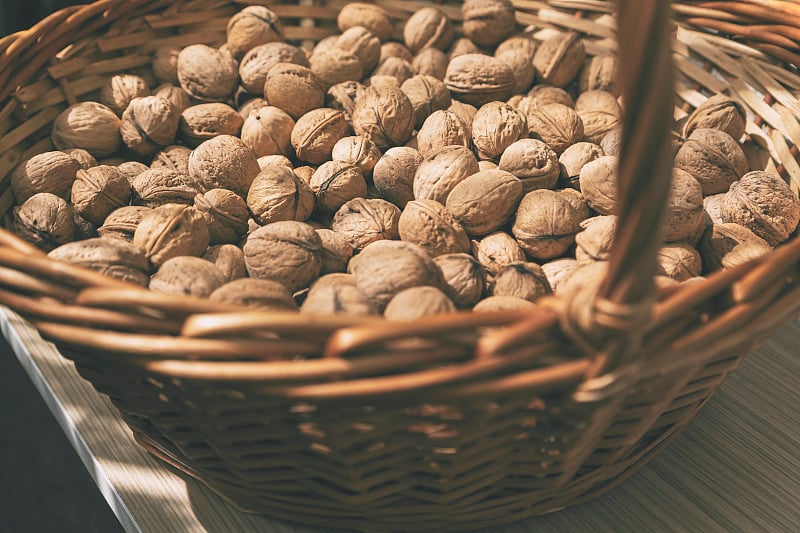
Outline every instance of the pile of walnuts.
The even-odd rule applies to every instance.
[[[266,7],[247,6],[229,20],[226,44],[217,49],[201,44],[156,52],[151,71],[163,84],[153,89],[137,74],[111,76],[94,101],[71,105],[52,124],[54,148],[19,164],[10,181],[19,206],[14,209],[15,232],[54,257],[159,291],[276,310],[318,313],[380,314],[400,321],[460,309],[492,310],[524,308],[551,292],[567,293],[603,275],[617,221],[616,175],[622,113],[614,56],[588,57],[580,35],[550,31],[535,40],[519,28],[509,0],[467,0],[462,4],[463,28],[456,28],[438,7],[418,9],[401,28],[381,6],[349,3],[338,15],[339,34],[322,39],[310,52],[286,43],[280,19]],[[800,202],[781,177],[750,168],[741,146],[746,119],[745,107],[732,98],[715,95],[679,125],[664,245],[658,253],[660,285],[678,283],[761,256],[794,234],[800,218]]]

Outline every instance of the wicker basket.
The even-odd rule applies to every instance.
[[[667,2],[630,0],[620,11],[620,54],[627,111],[620,171],[621,217],[614,258],[605,284],[567,301],[551,297],[534,311],[451,315],[402,324],[357,318],[319,317],[247,311],[202,300],[157,295],[72,266],[57,263],[5,231],[0,232],[0,301],[30,319],[98,390],[112,398],[141,446],[209,486],[241,509],[302,522],[362,530],[453,530],[498,524],[561,508],[599,495],[635,472],[678,434],[749,351],[800,308],[797,272],[800,240],[795,239],[763,259],[656,296],[651,282],[669,167],[668,127],[718,91],[736,94],[750,109],[746,150],[751,166],[780,172],[797,192],[800,176],[795,145],[800,140],[798,55],[800,8],[792,1],[680,2],[673,6],[680,24],[669,28]],[[146,73],[152,52],[161,46],[224,42],[226,18],[242,7],[238,1],[106,0],[57,12],[27,31],[0,39],[0,213],[14,205],[7,178],[18,161],[50,149],[49,124],[68,103],[91,98],[106,76],[120,72]],[[584,33],[590,54],[615,51],[613,5],[602,1],[515,0],[519,22],[537,32],[566,28]],[[308,44],[334,33],[339,1],[316,5],[302,0],[297,4],[267,1],[283,20],[288,40]],[[399,20],[420,7],[420,2],[377,0]],[[455,19],[461,17],[457,2],[440,4]],[[676,79],[677,108],[671,108],[670,75]]]

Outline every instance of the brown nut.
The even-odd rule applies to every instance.
[[[324,163],[313,173],[309,185],[317,200],[317,204],[320,209],[330,212],[335,212],[348,201],[357,198],[367,196],[367,185],[359,168],[354,165],[338,161],[329,161]]]
[[[309,62],[307,56],[301,49],[283,42],[271,42],[251,48],[243,57],[239,65],[239,74],[242,86],[252,95],[263,95],[268,72],[272,67],[279,63],[289,63],[309,67]]]
[[[202,191],[218,188],[229,189],[243,197],[245,197],[254,178],[260,171],[256,157],[247,145],[242,142],[239,138],[227,135],[220,135],[202,143],[189,155],[189,174],[199,185]]]
[[[520,139],[509,145],[502,154],[499,161],[499,169],[511,173],[521,180],[524,194],[536,189],[545,188],[550,189],[555,186],[561,171],[558,155],[543,142],[535,139]]]
[[[357,56],[344,49],[335,46],[329,49],[312,54],[310,58],[310,68],[320,82],[325,90],[336,84],[352,80],[359,81],[363,76],[363,72],[361,62]]]
[[[424,48],[433,47],[445,50],[453,39],[453,28],[445,13],[436,7],[430,6],[419,8],[406,22],[403,32],[404,43],[414,53]]]
[[[656,259],[659,270],[659,274],[664,275],[677,281],[683,281],[700,275],[702,270],[702,261],[699,252],[687,244],[683,243],[671,243],[661,247],[656,253]]]
[[[51,251],[48,255],[50,259],[66,262],[96,271],[113,278],[146,287],[149,279],[149,268],[147,260],[141,249],[122,240],[95,238],[78,241],[65,244]]]
[[[197,194],[194,199],[194,208],[204,217],[209,233],[209,244],[213,245],[227,243],[238,243],[247,232],[249,215],[246,203],[240,196],[233,192],[225,189],[212,189],[203,194]]]
[[[181,50],[180,48],[165,47],[157,50],[153,58],[151,65],[153,72],[158,80],[164,83],[178,84],[177,64],[178,56]]]
[[[342,235],[355,250],[362,250],[371,243],[380,240],[399,238],[398,223],[401,211],[397,206],[381,199],[372,199],[356,198],[343,204],[334,216],[331,225],[332,230]]]
[[[159,267],[170,258],[187,255],[198,256],[204,253],[209,243],[209,234],[204,218],[193,207],[179,204],[167,204],[154,209],[143,218],[135,230],[133,243],[144,251],[146,257],[154,266]]]
[[[461,119],[456,113],[446,110],[437,110],[427,117],[417,133],[417,142],[422,156],[427,157],[439,152],[448,146],[459,145],[469,149],[471,143],[470,128],[464,125]]]
[[[742,149],[733,137],[720,130],[707,128],[699,128],[694,130],[677,152],[674,162],[675,166],[692,174],[701,185],[704,196],[727,191],[733,182],[741,178],[748,171],[748,162]]]
[[[80,162],[72,156],[60,151],[51,151],[36,155],[20,163],[11,174],[10,185],[17,203],[22,203],[32,196],[38,193],[50,193],[69,200],[71,189],[75,180],[77,172],[82,168]]]
[[[384,311],[384,317],[389,320],[398,321],[404,321],[417,320],[429,316],[454,312],[456,310],[455,306],[448,296],[439,288],[428,286],[419,286],[405,289],[394,295],[387,305]]]
[[[172,145],[166,147],[154,154],[150,167],[154,169],[162,169],[171,170],[183,174],[188,174],[188,162],[191,149],[178,145]]]
[[[345,30],[338,38],[334,47],[342,49],[357,57],[361,66],[361,72],[364,74],[370,72],[378,63],[380,57],[381,45],[379,38],[373,33],[363,26],[354,26]],[[352,79],[361,79],[360,78],[350,78]]]
[[[516,28],[515,10],[510,0],[466,0],[461,6],[464,34],[475,43],[480,46],[492,47],[511,35]]]
[[[573,109],[562,104],[552,103],[554,104],[536,105],[531,112],[526,113],[527,122],[530,136],[543,141],[560,156],[569,146],[581,140],[584,136],[584,127],[580,115]]]
[[[533,302],[541,297],[552,293],[552,289],[541,266],[535,263],[527,262],[517,262],[502,267],[495,276],[492,289],[493,296],[507,296],[519,298]]]
[[[259,45],[284,40],[284,34],[281,22],[274,12],[263,6],[247,6],[230,18],[227,25],[226,32],[227,36],[226,47],[236,58],[241,58],[246,52]]]
[[[348,263],[354,252],[353,248],[342,234],[329,229],[317,229],[316,231],[320,238],[322,243],[322,273],[325,274],[345,271]]]
[[[355,99],[367,88],[358,81],[347,81],[332,86],[328,89],[325,99],[325,106],[342,111],[347,121],[352,124],[352,115],[355,105]]]
[[[178,86],[169,84],[163,84],[154,90],[152,95],[170,101],[175,109],[177,114],[179,115],[187,108],[191,105],[190,97],[183,89]]]
[[[254,111],[245,119],[241,134],[242,141],[251,148],[256,157],[260,157],[268,155],[287,155],[291,153],[291,134],[296,122],[286,113],[275,106],[263,106]]]
[[[505,63],[512,69],[515,78],[515,82],[512,93],[518,95],[523,95],[530,89],[534,81],[536,72],[533,63],[533,58],[535,53],[536,47],[535,41],[529,38],[520,36],[507,39],[500,44],[495,51],[495,57]]]
[[[530,309],[536,305],[528,300],[511,296],[490,296],[480,301],[473,308],[473,312],[485,312],[508,311]]]
[[[698,107],[689,117],[684,126],[683,137],[690,137],[693,132],[698,129],[709,128],[717,129],[725,132],[735,140],[739,140],[745,132],[746,118],[746,111],[744,105],[737,100],[725,95],[719,94],[711,97]]]
[[[611,131],[621,126],[622,122],[622,110],[613,94],[605,91],[596,90],[583,93],[576,99],[575,109],[580,117],[584,127],[584,136],[589,142],[598,143]]]
[[[414,199],[431,199],[444,204],[454,187],[464,180],[468,176],[477,173],[479,169],[477,160],[470,150],[462,146],[448,146],[426,158],[418,165],[413,184]]]
[[[425,249],[432,258],[445,254],[469,252],[470,241],[463,227],[443,205],[433,200],[421,199],[408,202],[399,217],[398,226],[399,235],[402,240],[416,244]]]
[[[578,262],[597,261],[609,261],[611,258],[612,248],[617,225],[617,217],[614,215],[603,215],[595,217],[587,218],[580,223],[581,231],[575,235],[576,250],[575,251],[575,257]]]
[[[51,138],[54,145],[57,149],[62,150],[73,148],[83,148],[95,157],[104,157],[112,154],[118,150],[121,144],[120,127],[120,120],[112,110],[102,104],[94,102],[80,102],[70,106],[55,118],[51,132]]]
[[[525,195],[520,203],[512,229],[513,234],[520,246],[530,258],[537,260],[547,260],[563,256],[575,240],[575,235],[579,230],[582,217],[567,200],[564,196],[548,189],[539,189]]]
[[[198,100],[205,102],[223,102],[232,95],[238,84],[238,65],[235,58],[228,51],[217,49],[201,44],[193,44],[182,49],[178,57],[178,79],[181,86],[189,95]]]
[[[509,105],[502,102],[491,102],[479,107],[472,124],[472,139],[478,154],[479,158],[492,160],[500,157],[511,144],[522,138],[527,136],[528,125],[525,115],[521,113]]]
[[[247,269],[251,277],[257,279],[265,279],[282,283],[293,293],[308,286],[319,276],[322,266],[322,244],[320,238],[313,228],[307,224],[295,221],[280,221],[263,226],[249,234],[243,247]]]
[[[416,149],[407,147],[395,147],[387,150],[376,164],[373,170],[373,182],[380,195],[387,200],[402,208],[410,201],[414,199],[413,187],[414,177],[422,160],[422,156]]]
[[[133,99],[151,95],[146,81],[140,76],[129,74],[116,74],[107,79],[100,89],[99,102],[108,107],[118,115],[123,113]]]
[[[350,136],[341,138],[334,146],[332,152],[332,160],[357,166],[363,175],[370,175],[374,167],[381,157],[381,152],[377,147],[369,138],[362,136]]]
[[[245,278],[247,275],[243,251],[239,247],[232,244],[218,244],[209,247],[202,256],[202,258],[213,263],[223,275],[226,283],[236,279]]]
[[[333,147],[338,140],[346,136],[350,132],[350,127],[341,111],[328,108],[320,108],[310,111],[298,119],[291,133],[291,143],[299,159],[314,164],[320,164],[330,159]]]
[[[85,170],[79,170],[72,188],[71,199],[75,211],[81,216],[96,225],[100,225],[109,213],[120,207],[128,205],[131,195],[131,187],[126,177],[119,172],[116,167],[101,165]]]
[[[431,76],[421,75],[415,75],[402,83],[401,89],[408,97],[413,107],[415,119],[415,128],[421,127],[427,117],[435,111],[447,109],[451,105],[451,100],[449,92],[442,81]]]
[[[558,158],[559,166],[561,167],[561,171],[558,183],[565,187],[570,187],[576,189],[580,188],[579,178],[582,168],[588,163],[606,155],[601,147],[595,144],[586,142],[579,142],[567,148]]]
[[[257,308],[275,311],[297,312],[298,308],[291,294],[286,287],[276,281],[243,278],[230,281],[215,290],[209,297],[210,301],[239,305],[251,308]]]
[[[701,186],[693,176],[687,172],[677,168],[673,169],[668,201],[666,219],[664,223],[664,240],[668,242],[682,240],[696,233],[699,227],[704,224],[705,216],[703,205],[703,199]]]
[[[418,75],[428,75],[440,80],[444,80],[449,60],[448,56],[441,49],[429,47],[421,50],[414,56],[411,62],[413,71]]]
[[[225,280],[224,276],[214,264],[207,260],[197,257],[181,256],[172,258],[166,261],[151,278],[149,285],[150,290],[160,293],[166,294],[187,295],[201,297],[207,297],[216,289],[224,284]]]
[[[502,231],[498,231],[487,235],[478,241],[473,240],[471,243],[472,254],[480,263],[485,268],[489,274],[494,275],[505,265],[516,262],[523,262],[527,260],[523,251],[515,239],[510,235]]]
[[[138,154],[149,155],[161,148],[173,143],[177,132],[181,115],[169,100],[156,96],[149,96],[133,99],[123,113],[120,125],[120,131],[123,142],[127,147]]]
[[[258,223],[263,225],[275,222],[289,220],[305,221],[310,216],[314,207],[314,195],[307,185],[297,177],[291,169],[281,166],[266,167],[254,178],[247,195],[247,206]]]
[[[227,135],[238,136],[242,128],[243,118],[231,106],[221,103],[209,103],[190,106],[181,113],[179,124],[179,137],[189,146],[196,147],[205,141],[221,135]]]
[[[585,46],[582,38],[577,33],[559,33],[545,40],[536,51],[533,61],[538,77],[542,83],[563,88],[572,81],[578,74],[583,66],[586,53]]]
[[[138,175],[130,182],[133,193],[132,204],[141,205],[153,208],[162,205],[169,203],[192,205],[195,197],[200,191],[198,184],[187,175],[163,168],[161,169],[148,169]]]
[[[379,88],[386,86],[399,88],[402,83],[411,78],[415,74],[412,67],[411,62],[399,57],[389,57],[384,60],[373,70],[372,75],[369,79],[365,80],[365,85]]]
[[[37,193],[30,197],[20,206],[13,210],[14,219],[13,224],[14,232],[24,240],[47,252],[74,240],[75,234],[74,212],[71,206],[62,198],[50,193]]]
[[[698,249],[701,255],[704,273],[708,274],[721,269],[733,268],[771,252],[772,248],[766,241],[743,226],[733,223],[715,223],[704,234],[699,243]]]
[[[486,272],[484,268],[477,260],[467,253],[451,253],[437,256],[433,259],[442,272],[445,292],[457,307],[466,308],[473,306],[482,296],[486,282]]]
[[[115,210],[108,215],[102,225],[97,230],[100,237],[122,240],[132,243],[135,231],[142,219],[153,210],[151,208],[143,206],[125,206]]]
[[[580,189],[590,207],[599,213],[605,215],[616,214],[617,198],[617,166],[618,162],[616,156],[604,156],[588,163],[581,168],[579,180]]]
[[[597,90],[607,91],[617,97],[622,93],[618,83],[618,62],[616,57],[607,55],[592,56],[585,64],[579,76],[579,86],[581,92]]]
[[[409,139],[414,129],[415,117],[413,105],[407,95],[399,88],[387,87],[383,88],[367,87],[356,99],[352,118],[353,128],[356,134],[370,138],[380,150],[394,146],[401,145]]]
[[[344,33],[349,29],[355,26],[362,26],[374,34],[382,41],[388,40],[394,32],[394,28],[389,13],[381,7],[374,4],[360,3],[350,3],[342,7],[337,17],[337,24],[340,31]]]
[[[325,98],[325,88],[322,82],[310,68],[290,63],[278,63],[268,71],[264,88],[264,94],[266,99],[270,104],[283,110],[296,120],[310,111],[322,106]]]
[[[357,288],[354,275],[342,273],[332,273],[323,276],[313,283],[301,308],[301,313],[312,314],[322,314],[329,315],[333,314],[362,315],[376,315],[380,313],[377,307]]]
[[[491,169],[478,172],[467,177],[453,188],[446,200],[446,207],[463,226],[467,233],[472,236],[488,234],[500,228],[512,215],[516,209],[523,194],[523,187],[521,181],[512,174],[498,169]]]
[[[558,293],[558,288],[561,282],[570,276],[578,266],[577,260],[570,258],[558,258],[542,264],[542,268],[554,293]]]
[[[447,69],[444,82],[453,97],[471,105],[478,107],[495,100],[505,100],[510,96],[516,82],[513,71],[507,64],[500,60],[490,56],[479,54],[465,54],[452,59]]]

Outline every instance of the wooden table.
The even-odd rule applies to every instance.
[[[800,531],[800,349],[800,326],[795,321],[779,331],[730,378],[684,433],[635,477],[599,499],[576,507],[492,530],[499,533],[544,532],[704,531],[785,532]],[[173,471],[140,449],[108,400],[97,393],[49,343],[44,342],[28,323],[0,306],[0,328],[118,518],[127,532],[205,531],[214,532],[332,532],[238,512],[200,484]]]

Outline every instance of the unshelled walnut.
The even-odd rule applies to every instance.
[[[446,14],[437,7],[427,6],[419,9],[406,21],[403,32],[404,42],[411,52],[415,53],[424,48],[433,47],[445,50],[453,39],[453,28]]]
[[[263,6],[247,6],[229,19],[226,30],[226,46],[235,58],[240,58],[248,51],[256,46],[266,43],[284,41],[283,27],[277,15],[269,9]]]
[[[343,204],[334,216],[331,225],[332,230],[342,235],[355,250],[362,250],[371,243],[380,240],[399,238],[398,223],[400,215],[400,209],[393,204],[381,199],[372,199],[356,198]]]
[[[204,102],[224,102],[234,91],[238,82],[238,63],[231,53],[225,50],[217,49],[201,44],[193,44],[182,49],[178,57],[178,78],[181,86],[191,97]]]
[[[76,177],[77,172],[82,168],[80,162],[72,156],[60,151],[49,151],[34,156],[20,163],[11,174],[10,183],[16,201],[20,204],[37,193],[50,193],[66,199],[70,198],[70,192]]]
[[[367,186],[361,171],[358,166],[339,161],[329,161],[324,163],[313,173],[309,185],[317,199],[317,205],[320,209],[330,212],[335,212],[346,202],[352,199],[367,196]]]
[[[188,162],[191,149],[184,146],[176,145],[172,145],[164,148],[154,154],[150,167],[154,169],[165,169],[188,175]]]
[[[365,80],[365,85],[374,87],[378,89],[384,86],[399,88],[402,83],[414,76],[414,71],[411,62],[400,57],[389,57],[380,62],[373,72],[371,77]]]
[[[80,102],[70,106],[55,118],[51,132],[51,138],[55,147],[60,150],[72,148],[83,148],[95,157],[106,157],[117,151],[121,144],[120,127],[120,119],[111,109],[104,105],[96,102]]]
[[[515,78],[515,82],[512,93],[518,95],[525,94],[531,87],[534,81],[536,72],[533,63],[533,58],[535,53],[536,47],[535,41],[529,38],[521,36],[508,38],[500,44],[495,51],[495,57],[505,63],[511,68]]]
[[[549,260],[563,255],[574,242],[576,234],[579,230],[582,217],[564,197],[556,192],[545,189],[539,189],[526,194],[520,203],[512,229],[512,232],[520,246],[530,258],[537,260]]]
[[[374,4],[360,3],[350,3],[342,7],[337,17],[337,24],[340,31],[345,32],[350,28],[356,26],[360,26],[364,27],[374,34],[382,41],[388,40],[394,32],[394,28],[389,13],[381,7]]]
[[[346,120],[352,124],[352,115],[355,105],[355,100],[366,88],[361,82],[351,80],[342,83],[336,84],[329,88],[325,97],[325,106],[331,108],[339,110],[343,112]]]
[[[268,71],[264,88],[264,96],[270,104],[280,108],[296,120],[308,112],[323,105],[325,97],[325,89],[324,85],[310,68],[292,63],[278,63]]]
[[[250,113],[262,107],[268,106],[270,104],[263,98],[259,97],[255,97],[249,99],[236,109],[243,120],[249,117]]]
[[[132,74],[116,74],[107,79],[100,89],[99,102],[108,107],[118,115],[123,113],[133,99],[148,96],[150,91],[146,81],[140,76]]]
[[[369,298],[357,288],[354,275],[344,273],[332,273],[323,276],[313,283],[301,307],[301,312],[308,314],[332,314],[365,315],[376,315],[380,313],[376,305],[371,302]]]
[[[772,250],[771,246],[763,239],[745,227],[734,223],[715,223],[704,233],[698,247],[702,260],[704,273],[709,274],[720,269],[735,267],[767,254]]]
[[[408,97],[412,105],[415,117],[415,128],[421,127],[426,118],[435,111],[447,109],[451,103],[450,93],[442,81],[434,77],[425,75],[415,75],[402,83],[401,89]]]
[[[206,297],[225,283],[224,275],[209,261],[198,257],[186,256],[181,256],[168,259],[150,279],[149,288],[153,291],[166,294],[187,295],[202,297]]]
[[[50,259],[70,263],[99,272],[108,276],[142,286],[147,286],[149,279],[149,266],[146,258],[142,250],[135,246],[122,240],[95,238],[78,241],[65,244],[51,251],[48,255]]]
[[[535,105],[541,106],[553,103],[558,103],[571,108],[575,108],[575,103],[573,97],[564,89],[560,87],[555,87],[551,85],[541,84],[533,86],[526,94],[530,99],[525,101]]]
[[[398,225],[399,236],[402,240],[416,244],[425,249],[432,258],[444,254],[461,253],[469,251],[470,241],[463,227],[447,209],[440,203],[433,200],[421,199],[408,202],[400,215]]]
[[[374,33],[362,26],[352,26],[341,33],[335,43],[335,47],[342,49],[357,57],[361,66],[361,72],[365,74],[370,72],[378,63],[380,57],[381,47],[380,39]],[[359,78],[350,78],[353,79],[361,79]]]
[[[452,100],[450,107],[447,110],[456,114],[461,120],[467,130],[470,140],[472,133],[472,123],[477,112],[477,108],[475,106],[456,100]]]
[[[581,219],[586,219],[593,215],[591,210],[586,200],[581,193],[581,192],[575,189],[567,188],[555,190],[556,192],[566,200],[576,211]]]
[[[258,308],[273,311],[285,311],[290,312],[299,310],[297,305],[286,287],[275,281],[245,278],[229,281],[212,292],[209,297],[210,301],[239,305],[252,308]]]
[[[558,258],[542,264],[542,268],[554,293],[558,293],[558,288],[561,282],[572,274],[578,266],[578,261],[572,258]]]
[[[87,169],[98,164],[96,158],[87,151],[83,149],[79,148],[72,148],[66,149],[63,152],[77,160],[80,164],[80,168]]]
[[[464,34],[478,45],[490,47],[496,45],[513,33],[516,28],[515,10],[510,0],[466,0],[461,7]]]
[[[363,175],[367,176],[371,174],[373,169],[382,156],[381,152],[370,138],[364,136],[359,135],[344,137],[335,144],[332,150],[332,160],[354,165],[358,167]]]
[[[126,241],[132,243],[135,231],[142,219],[153,210],[151,208],[143,206],[124,206],[115,210],[108,215],[102,225],[97,230],[100,237],[107,238],[112,238]]]
[[[169,100],[156,96],[148,96],[133,99],[123,113],[120,125],[120,131],[123,142],[128,148],[137,153],[144,155],[149,155],[161,148],[173,143],[177,132],[181,115]]]
[[[589,58],[579,76],[579,87],[581,92],[597,90],[607,91],[617,97],[621,94],[618,82],[618,61],[616,57],[608,55],[599,55]]]
[[[175,84],[179,83],[177,71],[177,66],[178,56],[181,50],[180,48],[170,47],[166,47],[157,49],[151,64],[153,72],[158,80],[164,83],[168,83]]]
[[[800,200],[785,181],[775,174],[762,171],[751,171],[732,184],[722,201],[721,211],[724,222],[740,224],[762,238],[773,247],[786,241],[796,229],[800,220]]]
[[[502,154],[499,161],[499,168],[513,174],[522,181],[524,193],[541,188],[553,188],[558,180],[561,170],[558,157],[555,152],[542,141],[534,139],[521,139],[508,146]]]
[[[485,312],[508,311],[528,309],[535,306],[534,302],[513,296],[490,296],[477,303],[473,308],[473,312]]]
[[[149,170],[149,167],[143,163],[136,161],[127,161],[115,166],[117,169],[128,181],[132,185],[135,178],[142,173]]]
[[[505,265],[516,262],[525,262],[527,259],[522,249],[514,238],[506,232],[498,231],[487,235],[478,241],[474,240],[471,243],[471,250],[473,255],[486,270],[489,274],[494,275]]]
[[[622,127],[618,127],[607,133],[600,141],[600,145],[605,155],[619,156],[622,140],[622,133],[623,135]]]
[[[696,233],[704,221],[705,215],[703,207],[703,199],[701,186],[693,176],[687,172],[675,168],[672,173],[666,217],[664,224],[664,240],[670,242],[684,239]]]
[[[415,175],[419,166],[422,161],[422,157],[416,149],[407,147],[395,147],[387,150],[376,164],[373,170],[373,180],[375,187],[382,197],[390,201],[401,208],[405,206],[407,202],[414,199],[413,185]]]
[[[356,99],[352,119],[353,128],[356,134],[369,137],[379,149],[384,149],[394,146],[401,145],[409,139],[414,129],[415,118],[413,105],[407,95],[399,88],[387,87],[383,88],[367,87]]]
[[[527,262],[517,262],[502,267],[497,273],[493,281],[492,292],[493,296],[508,296],[520,298],[530,301],[534,301],[541,297],[553,292],[546,275],[541,266],[535,263]]]
[[[495,100],[504,101],[510,96],[516,82],[513,71],[506,63],[493,57],[481,54],[465,54],[452,59],[447,69],[444,81],[452,96],[464,102],[478,107]]]
[[[584,127],[580,115],[573,109],[562,104],[552,103],[553,104],[536,105],[532,112],[526,113],[526,117],[530,136],[543,141],[560,156],[568,147],[580,141],[584,135]]]
[[[599,143],[605,135],[616,128],[620,127],[622,122],[622,110],[613,94],[606,91],[594,90],[582,93],[575,102],[575,109],[580,117],[584,128],[584,137],[590,142]]]
[[[251,94],[256,95],[263,94],[267,75],[270,69],[278,63],[290,63],[308,67],[309,63],[307,56],[301,49],[283,42],[272,42],[256,46],[246,52],[239,65],[239,74],[242,86]]]
[[[468,148],[461,146],[448,146],[426,158],[418,166],[413,183],[413,190],[415,199],[432,199],[444,204],[453,188],[467,177],[480,171],[476,157]]]
[[[526,116],[504,102],[489,102],[478,109],[472,124],[472,139],[480,159],[492,159],[499,158],[508,146],[527,135],[528,126]]]
[[[569,276],[561,280],[558,286],[558,295],[565,298],[571,298],[577,293],[588,288],[598,287],[605,279],[608,269],[608,261],[590,261],[592,262],[579,263]]]
[[[291,134],[296,122],[286,113],[275,106],[263,106],[252,112],[245,120],[241,132],[241,139],[252,151],[258,157],[269,155],[286,155],[290,153],[291,147]]]
[[[499,229],[512,215],[516,209],[523,194],[522,182],[511,173],[497,169],[491,169],[472,174],[455,186],[448,196],[445,204],[447,208],[462,225],[469,235],[484,235]]]
[[[257,174],[253,181],[247,194],[247,206],[258,223],[263,225],[274,222],[290,220],[303,221],[309,218],[314,208],[314,195],[307,185],[297,177],[291,169],[281,166],[268,166]]]
[[[698,128],[693,131],[680,148],[675,157],[674,166],[688,172],[697,179],[701,186],[704,196],[719,193],[726,192],[734,181],[742,177],[748,170],[748,162],[742,149],[733,137],[721,130],[706,128]]]
[[[604,151],[599,145],[586,142],[580,142],[570,146],[558,157],[558,161],[561,168],[561,173],[558,182],[565,187],[580,188],[579,179],[582,168],[587,164],[605,155]]]
[[[182,112],[179,122],[179,136],[189,147],[196,147],[205,141],[221,135],[239,135],[244,121],[240,114],[229,105],[221,103],[208,103],[188,107]]]
[[[617,190],[617,158],[613,156],[603,156],[584,165],[581,170],[579,179],[580,189],[590,207],[599,213],[605,215],[616,214]]]
[[[251,277],[257,279],[265,279],[282,283],[293,293],[308,286],[319,276],[322,266],[322,244],[319,236],[311,226],[302,222],[292,221],[280,221],[263,226],[249,234],[243,247],[247,269]]]
[[[565,87],[577,76],[583,66],[586,52],[583,40],[577,33],[559,33],[544,40],[535,53],[533,61],[538,77],[542,83],[559,87]]]
[[[459,56],[469,54],[483,54],[484,52],[470,39],[466,37],[457,37],[451,44],[447,50],[450,61]]]
[[[253,180],[260,170],[256,157],[248,146],[239,138],[228,135],[221,135],[203,142],[190,154],[188,167],[190,176],[198,183],[202,190],[221,188],[232,190],[244,198]]]
[[[322,274],[338,272],[344,272],[350,259],[353,255],[354,251],[352,247],[343,235],[332,230],[323,228],[315,230],[320,237],[322,244]]]
[[[194,208],[204,217],[209,233],[209,244],[213,245],[227,243],[238,243],[247,232],[249,215],[246,203],[239,195],[226,189],[212,189],[204,193],[196,195],[194,199]]]
[[[682,281],[700,275],[702,270],[702,260],[699,252],[687,244],[683,243],[670,243],[661,247],[656,253],[656,257],[659,273],[677,281]]]
[[[458,145],[469,149],[471,143],[470,128],[466,127],[459,116],[454,112],[447,110],[437,110],[425,119],[417,134],[417,143],[422,156],[427,157],[440,151],[446,147]]]
[[[719,94],[711,97],[699,106],[689,117],[684,126],[684,137],[690,137],[695,130],[706,128],[718,129],[728,134],[735,140],[739,140],[745,132],[746,118],[746,110],[742,103],[735,99],[725,95]]]
[[[330,49],[312,54],[309,60],[310,68],[322,85],[325,90],[336,84],[352,80],[360,80],[363,76],[362,64],[359,58],[348,50],[334,46]]]
[[[154,90],[152,96],[160,97],[171,102],[177,113],[179,115],[192,104],[189,96],[181,87],[170,84],[163,84]]]
[[[414,54],[402,43],[394,41],[382,42],[378,64],[391,57],[396,57],[408,62],[411,63],[414,58]]]
[[[329,108],[320,108],[309,111],[298,119],[291,133],[291,143],[299,159],[314,164],[320,164],[330,159],[333,147],[338,140],[348,135],[350,127],[341,111]]]
[[[415,73],[419,75],[428,75],[440,80],[444,80],[449,59],[447,55],[441,49],[429,47],[421,50],[414,56],[411,64]]]
[[[268,155],[257,158],[257,162],[261,170],[265,170],[267,167],[276,166],[281,166],[285,167],[289,169],[293,169],[293,165],[291,160],[287,157],[283,155]]]
[[[13,224],[14,230],[20,237],[47,252],[59,246],[74,240],[75,235],[74,210],[63,198],[47,192],[34,194],[13,210],[14,219]]]
[[[179,204],[167,204],[156,208],[151,212],[144,216],[135,230],[133,243],[143,250],[148,260],[154,265],[158,267],[171,258],[185,255],[198,256],[204,253],[209,243],[209,233],[204,219],[198,211],[190,206]]]
[[[587,218],[580,223],[581,231],[575,235],[575,240],[576,246],[575,253],[575,257],[578,262],[595,261],[609,261],[611,257],[612,248],[617,225],[617,217],[614,215],[602,215],[595,217]]]
[[[247,273],[243,251],[239,247],[232,244],[217,244],[208,247],[202,258],[213,263],[223,275],[226,283],[236,279],[247,277]]]
[[[480,300],[486,284],[486,272],[483,266],[473,257],[467,253],[453,253],[436,256],[434,260],[442,273],[445,292],[458,308],[467,308],[472,306]]]
[[[724,223],[722,212],[722,206],[726,193],[718,193],[720,194],[710,195],[703,198],[703,207],[709,221],[714,224],[720,224]]]
[[[132,204],[141,205],[153,208],[164,204],[171,203],[191,205],[196,195],[201,192],[199,186],[188,174],[184,174],[171,170],[162,168],[158,169],[148,169],[138,175],[130,182],[133,192]]]
[[[389,320],[398,321],[416,320],[429,316],[448,313],[456,310],[455,305],[445,293],[438,288],[429,286],[419,286],[405,289],[394,295],[387,305],[384,311],[384,317]]]
[[[81,169],[77,172],[75,181],[72,188],[71,200],[76,212],[81,216],[96,225],[100,225],[109,213],[120,207],[128,205],[131,195],[131,187],[127,179],[116,167],[101,165],[85,170]]]

